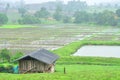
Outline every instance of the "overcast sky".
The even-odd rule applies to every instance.
[[[89,4],[99,3],[108,2],[115,2],[119,1],[120,3],[120,0],[82,0],[80,1],[85,1]],[[40,3],[50,1],[57,1],[55,0],[24,0],[27,4],[30,3]],[[63,1],[66,3],[68,2],[66,1],[72,1],[70,0],[60,0]],[[14,2],[16,1],[20,1],[18,0],[8,0]]]
[[[87,1],[88,4],[91,4],[104,2],[111,2],[120,1],[118,0],[80,0],[83,1]],[[56,0],[25,0],[27,4],[28,3],[38,3],[39,2],[40,3],[41,2],[54,1]],[[66,3],[68,1],[72,1],[70,0],[61,0],[64,1]]]

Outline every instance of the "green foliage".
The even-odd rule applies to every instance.
[[[77,11],[76,13],[75,11],[74,18],[75,16],[75,21],[73,22],[78,23],[82,23],[90,21],[89,20],[89,14],[86,12],[81,11]]]
[[[46,8],[42,7],[41,10],[37,11],[34,15],[36,16],[34,17],[41,18],[48,18],[50,14],[47,10]]]
[[[5,64],[0,64],[0,72],[5,73],[13,73],[13,68],[14,66],[12,64],[4,65]]]
[[[24,15],[24,17],[23,18],[18,20],[18,23],[21,24],[39,24],[40,22],[39,18],[37,18],[34,16],[28,15]]]
[[[82,11],[77,11],[77,13],[76,11],[74,15],[75,19],[74,22],[77,23],[93,23],[99,25],[104,25],[117,26],[118,22],[119,23],[118,19],[116,19],[116,14],[114,12],[110,11],[105,11],[97,13],[90,13]]]
[[[0,13],[0,25],[7,24],[8,20],[8,19],[7,15]]]
[[[77,0],[71,0],[73,1],[69,1],[65,8],[65,10],[71,13],[72,12],[76,12],[74,11],[80,10],[78,11],[85,10],[87,7],[87,3],[79,0],[75,1]]]
[[[8,2],[5,8],[6,14],[7,14],[9,7],[10,9],[10,4]]]
[[[22,52],[19,52],[15,53],[12,57],[12,61],[13,61],[23,56],[24,54]]]
[[[11,59],[10,55],[11,57],[10,52],[8,49],[2,49],[0,53],[0,56],[4,63],[5,61],[10,62],[10,57]]]
[[[25,17],[24,16],[27,11],[25,8],[18,8],[18,11],[21,15],[21,17]]]
[[[62,8],[59,6],[58,5],[54,14],[53,13],[53,18],[57,20],[58,21],[62,20]]]
[[[63,22],[66,23],[71,23],[71,17],[67,16],[66,15],[63,19]]]
[[[116,15],[112,12],[110,11],[105,11],[101,13],[98,13],[96,17],[95,18],[96,23],[102,25],[107,25],[116,26],[117,25],[117,21],[116,21],[114,16]]]
[[[120,17],[120,9],[117,9],[116,12],[117,16]]]
[[[19,58],[23,56],[23,53],[22,52],[18,52],[13,55],[11,55],[10,51],[7,49],[2,49],[0,53],[0,58],[2,63],[10,62],[9,63],[11,62],[9,61],[14,61]]]

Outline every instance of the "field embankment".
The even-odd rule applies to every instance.
[[[81,41],[73,42],[69,44],[64,46],[64,47],[54,50],[53,52],[58,54],[60,56],[70,56],[76,52],[80,47],[87,45],[110,45],[111,46],[118,45],[119,47],[120,43],[119,41],[101,41],[97,40],[99,41],[93,41],[83,40]]]

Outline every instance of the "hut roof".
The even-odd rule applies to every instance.
[[[18,59],[17,61],[21,60],[25,58],[30,57],[37,60],[47,64],[51,64],[56,61],[56,60],[60,57],[56,55],[51,52],[47,51],[49,50],[42,49],[37,51],[36,51],[26,55]]]

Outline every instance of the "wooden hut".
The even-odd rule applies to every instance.
[[[17,60],[19,63],[19,73],[47,73],[45,72],[49,73],[54,72],[55,62],[59,57],[56,55],[44,49],[39,50],[37,51],[24,56]]]

